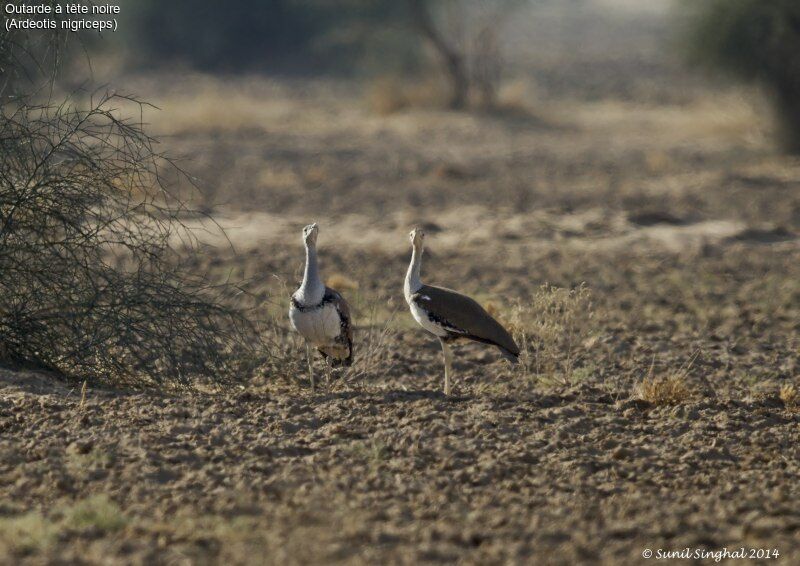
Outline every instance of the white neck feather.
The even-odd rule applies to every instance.
[[[300,287],[294,295],[295,299],[301,304],[305,306],[316,305],[322,302],[326,288],[320,278],[318,270],[317,254],[315,244],[310,244],[306,243],[306,261],[303,281]]]
[[[404,293],[407,300],[410,300],[411,295],[416,292],[422,287],[422,283],[420,279],[421,262],[423,251],[421,244],[419,247],[415,246],[413,248],[411,259],[406,276],[404,286]]]

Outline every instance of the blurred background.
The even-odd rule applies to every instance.
[[[144,116],[172,152],[191,157],[190,172],[198,178],[205,208],[229,207],[275,211],[293,210],[310,216],[355,211],[378,215],[405,209],[414,217],[449,208],[452,202],[526,210],[554,206],[565,208],[602,204],[604,209],[654,208],[682,219],[724,214],[735,218],[767,212],[769,218],[796,226],[800,212],[797,201],[777,203],[769,188],[742,195],[742,175],[728,170],[725,191],[708,190],[722,180],[699,175],[691,182],[700,187],[671,191],[677,176],[761,162],[766,156],[796,149],[798,82],[796,8],[791,2],[715,1],[696,2],[604,0],[435,0],[326,2],[322,0],[233,1],[220,10],[215,3],[179,1],[167,3],[149,1],[123,2],[119,32],[89,42],[92,83],[134,93],[161,108]],[[74,69],[72,86],[86,86],[86,69]]]

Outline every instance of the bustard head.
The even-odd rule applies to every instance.
[[[303,240],[306,245],[315,245],[317,240],[319,229],[317,223],[312,224],[308,225],[303,228]]]
[[[421,228],[415,228],[409,233],[409,237],[413,247],[421,250],[425,236],[425,231]]]

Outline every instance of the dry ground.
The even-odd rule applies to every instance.
[[[213,234],[202,267],[245,280],[266,319],[273,356],[253,382],[219,392],[132,392],[90,387],[82,404],[80,386],[18,369],[0,371],[0,555],[9,563],[483,563],[640,563],[643,549],[777,548],[776,564],[800,561],[800,239],[800,161],[777,154],[768,144],[768,122],[743,92],[713,90],[656,58],[654,51],[607,48],[606,68],[591,49],[571,67],[539,53],[529,77],[506,89],[502,112],[460,114],[418,107],[382,117],[369,110],[364,86],[330,80],[292,80],[135,77],[129,86],[164,109],[146,117],[201,180],[205,202],[228,231],[234,250]],[[440,395],[442,365],[436,343],[415,327],[404,307],[401,293],[410,226],[422,224],[429,232],[423,279],[474,294],[525,340],[524,364],[513,369],[481,346],[459,348],[455,397]],[[319,221],[322,271],[355,305],[358,361],[355,370],[312,396],[307,388],[300,344],[286,330],[286,297],[302,273],[301,225]]]

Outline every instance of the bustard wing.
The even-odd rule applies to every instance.
[[[519,355],[519,348],[508,331],[484,309],[481,305],[471,298],[452,290],[446,288],[423,285],[418,292],[412,295],[412,299],[419,307],[428,312],[432,319],[449,329],[453,335],[462,335],[467,338],[497,346],[515,357]]]
[[[349,304],[338,291],[326,286],[323,303],[329,302],[333,304],[340,318],[341,333],[339,339],[347,348],[348,355],[345,361],[346,365],[350,365],[353,353],[353,331]]]

